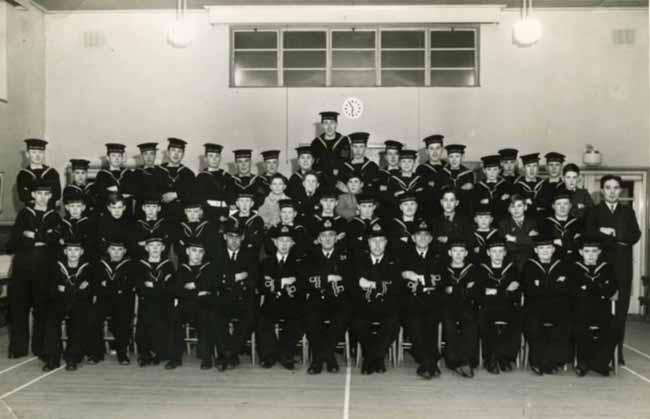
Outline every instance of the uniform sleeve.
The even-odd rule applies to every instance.
[[[621,231],[617,231],[615,239],[629,245],[634,245],[640,240],[641,234],[636,215],[634,210],[630,207],[626,207],[626,213],[624,217],[624,227]]]
[[[17,174],[16,186],[19,198],[25,205],[29,204],[32,200],[31,193],[31,186],[33,179],[31,175],[27,172],[22,170]]]

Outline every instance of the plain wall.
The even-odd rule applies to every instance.
[[[366,110],[359,120],[340,120],[340,131],[368,130],[373,144],[392,137],[419,148],[422,138],[432,133],[444,133],[449,141],[468,144],[468,159],[474,160],[501,147],[514,146],[525,152],[557,150],[566,153],[570,160],[581,162],[585,144],[592,143],[603,153],[605,164],[621,166],[649,165],[648,9],[561,9],[535,11],[544,28],[544,36],[535,47],[519,48],[512,43],[512,26],[520,14],[513,10],[504,11],[500,24],[481,26],[481,87],[473,88],[229,88],[229,28],[209,25],[206,12],[191,12],[188,17],[196,22],[197,37],[187,49],[175,49],[165,42],[167,26],[174,20],[174,13],[157,11],[56,13],[46,15],[47,121],[45,134],[56,146],[50,153],[51,162],[60,167],[71,157],[97,157],[103,154],[105,141],[123,141],[129,146],[128,153],[134,155],[137,142],[176,136],[189,140],[187,163],[196,168],[203,141],[214,141],[224,144],[224,161],[232,161],[231,149],[248,146],[258,151],[267,148],[281,148],[284,159],[294,157],[293,147],[314,137],[318,111],[328,109],[339,110],[345,97],[354,96],[364,100]],[[637,32],[634,45],[614,46],[611,30],[631,28]],[[84,32],[99,32],[105,41],[100,47],[83,47]]]
[[[2,211],[0,215],[0,222],[11,222],[16,218],[17,198],[15,191],[15,180],[24,158],[24,146],[23,139],[30,137],[43,137],[45,130],[45,62],[44,13],[33,7],[26,11],[7,5],[7,72],[8,102],[0,101],[0,170],[4,176],[4,190],[2,196]]]

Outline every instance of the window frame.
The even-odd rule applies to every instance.
[[[360,24],[302,25],[263,25],[259,26],[245,25],[232,25],[229,29],[230,43],[229,88],[241,89],[254,88],[344,88],[348,87],[365,88],[476,88],[481,87],[481,25],[468,23],[435,24],[405,25],[401,24],[385,25]],[[235,83],[235,53],[239,51],[263,51],[259,49],[234,49],[236,32],[276,32],[276,49],[265,49],[264,51],[275,51],[277,56],[277,68],[244,69],[239,71],[277,71],[277,85],[239,86]],[[337,31],[375,31],[374,59],[375,85],[356,86],[332,84],[332,73],[338,71],[367,71],[371,68],[333,68],[333,52],[338,51],[353,51],[374,50],[370,48],[333,48],[333,32]],[[325,32],[326,39],[325,76],[325,86],[320,85],[290,86],[285,85],[284,71],[322,71],[324,68],[284,68],[284,51],[323,51],[323,48],[284,48],[284,33],[289,32]],[[381,48],[382,33],[388,31],[424,31],[424,48]],[[460,30],[474,32],[474,47],[445,48],[431,47],[431,31],[453,31]],[[431,51],[474,51],[474,67],[431,67]],[[382,51],[420,51],[424,50],[424,68],[408,67],[382,67]],[[431,85],[431,75],[433,70],[446,71],[473,71],[475,80],[473,85],[456,84],[452,85]],[[401,71],[424,71],[424,85],[382,85],[382,71]]]

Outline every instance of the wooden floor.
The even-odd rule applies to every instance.
[[[538,377],[525,370],[493,376],[481,370],[474,380],[463,379],[445,370],[439,379],[424,381],[416,377],[413,364],[408,362],[397,369],[391,369],[384,375],[361,376],[357,368],[352,368],[347,375],[345,368],[338,374],[307,375],[303,368],[291,373],[279,367],[268,370],[250,366],[246,358],[239,369],[222,373],[215,370],[201,371],[196,360],[186,360],[182,368],[169,372],[160,367],[140,368],[136,366],[120,367],[112,357],[97,366],[84,366],[74,373],[60,369],[48,374],[42,373],[40,361],[27,358],[11,361],[6,357],[7,335],[0,336],[0,418],[191,418],[248,418],[263,419],[296,417],[309,418],[424,418],[433,417],[456,418],[588,418],[601,417],[650,419],[650,323],[630,322],[625,354],[627,366],[620,369],[617,376],[603,378],[593,375],[578,379],[571,370],[560,375]]]

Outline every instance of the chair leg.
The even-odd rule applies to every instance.
[[[400,327],[398,335],[397,344],[398,351],[397,354],[397,365],[399,366],[402,361],[403,361],[404,357],[404,344],[403,329],[404,328]]]
[[[309,358],[309,351],[308,342],[305,334],[302,337],[302,364],[304,367],[307,363]]]
[[[251,362],[254,367],[256,364],[256,338],[254,330],[251,334],[251,349],[250,347],[251,353]]]
[[[614,375],[617,375],[618,371],[618,346],[617,344],[614,348],[613,361],[613,371]]]
[[[361,365],[361,351],[362,353],[361,345],[358,341],[357,343],[356,358],[355,362],[356,366],[360,367]]]
[[[350,365],[351,362],[350,357],[350,340],[349,333],[346,329],[345,336],[345,360],[347,365]]]

